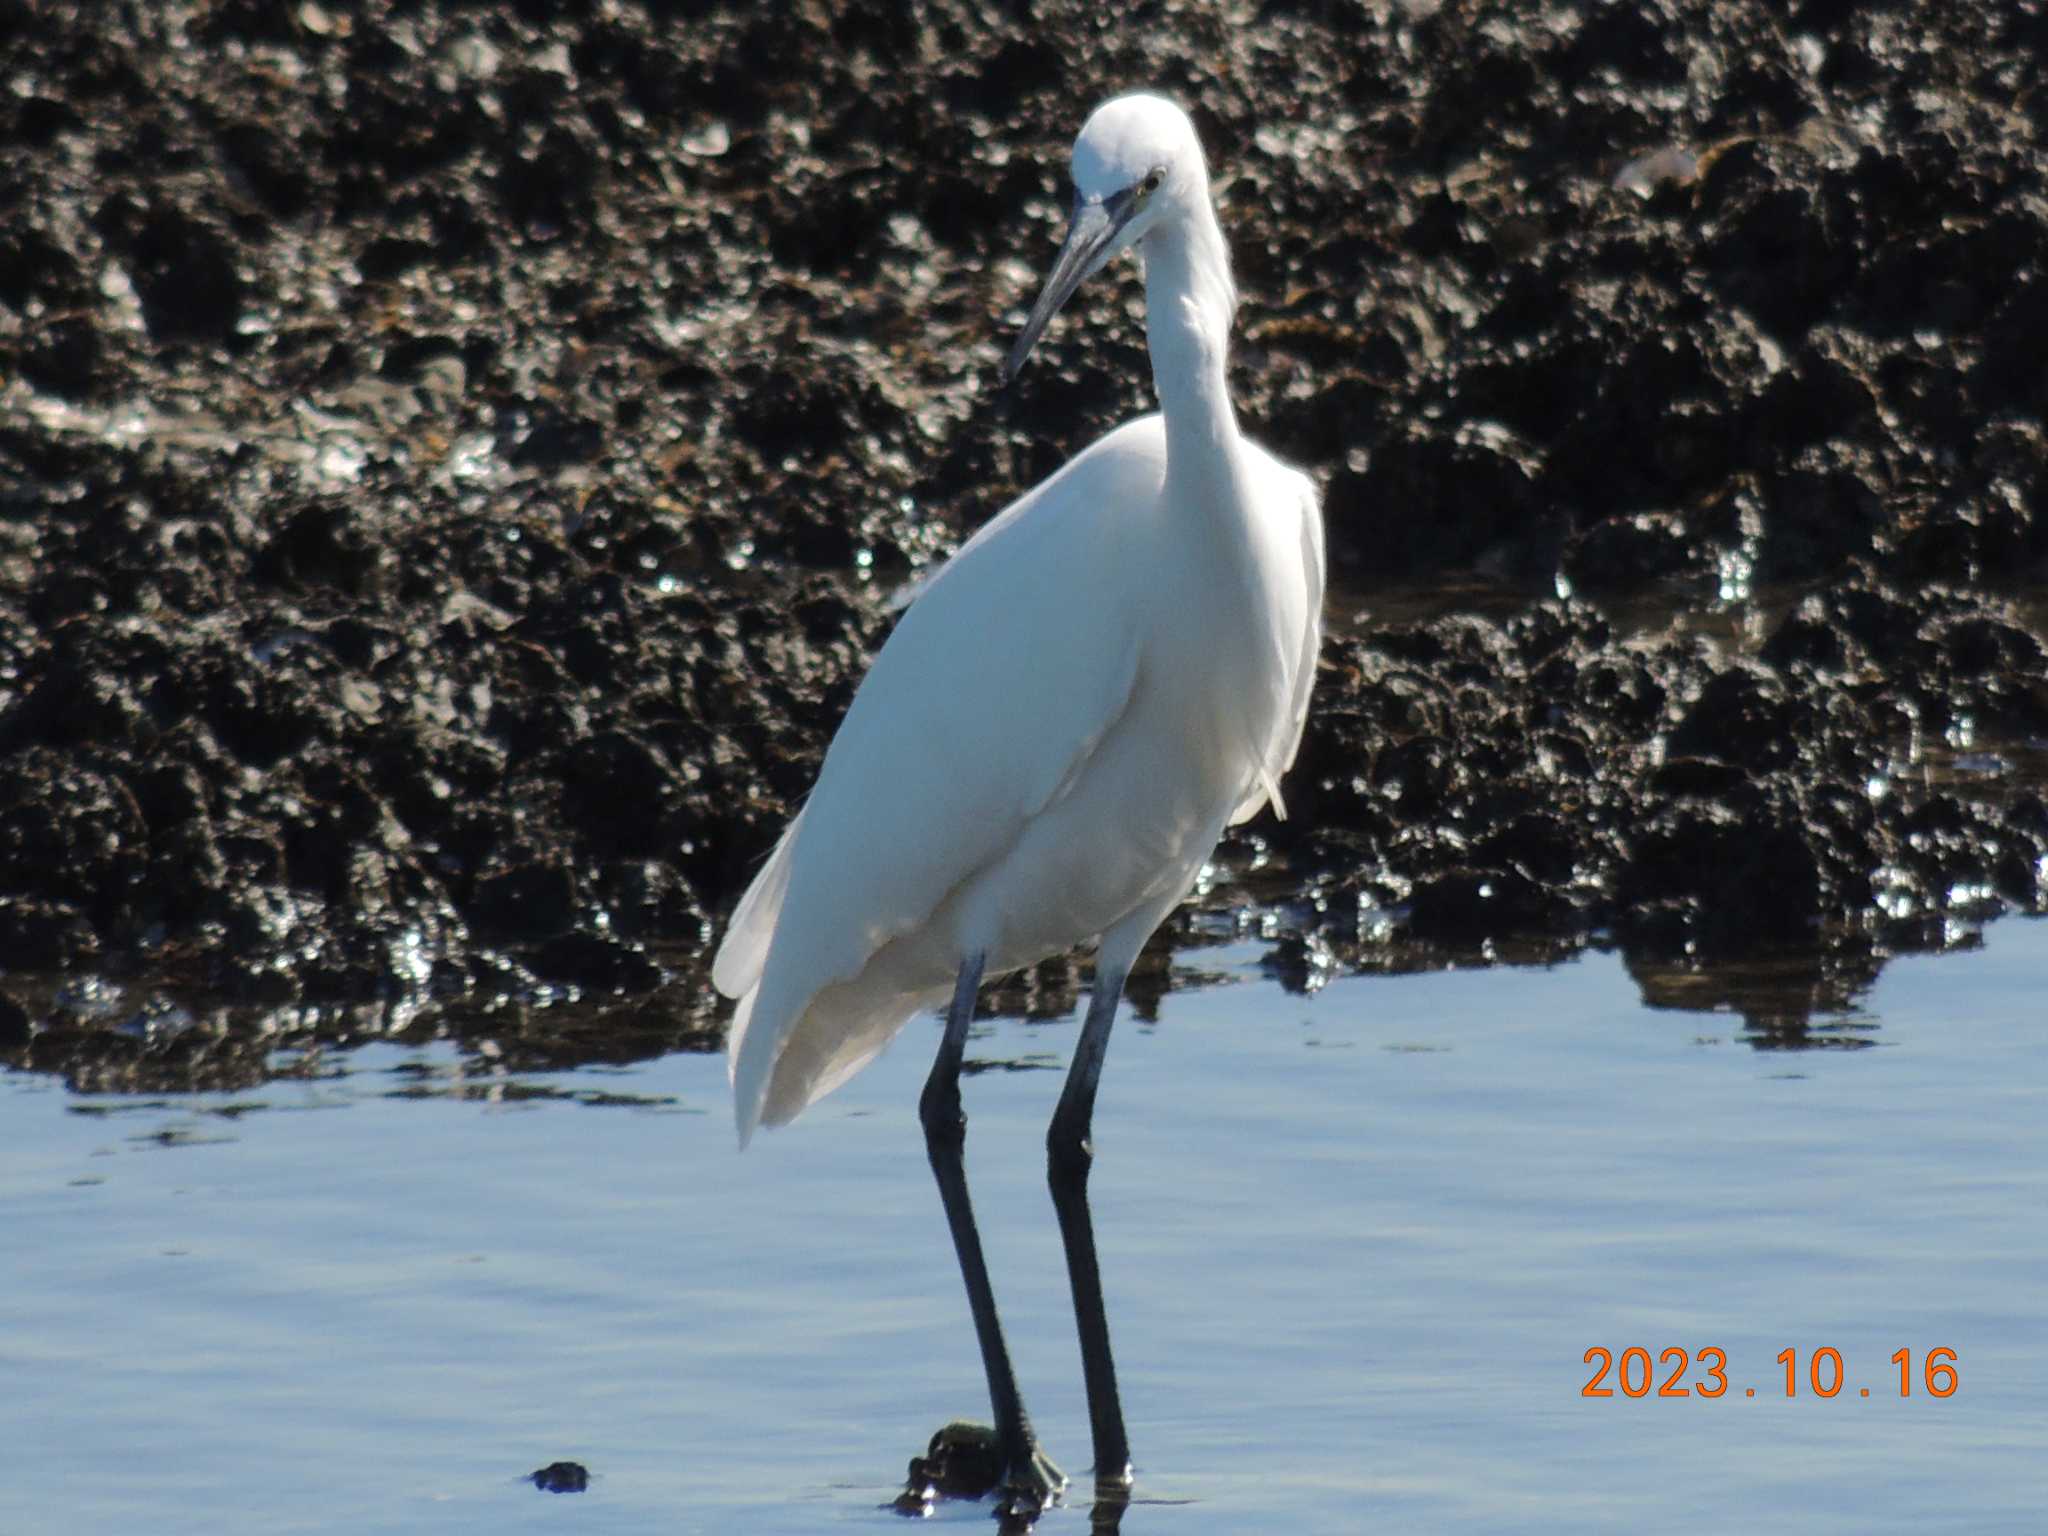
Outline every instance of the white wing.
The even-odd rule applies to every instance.
[[[1305,723],[1319,657],[1325,572],[1324,527],[1315,486],[1310,479],[1248,443],[1259,462],[1260,493],[1252,501],[1259,515],[1256,544],[1259,577],[1265,585],[1265,610],[1274,616],[1273,646],[1278,650],[1290,700],[1265,751],[1253,789],[1230,816],[1232,826],[1250,819],[1270,800],[1278,817],[1287,816],[1277,783],[1295,759]]]
[[[905,955],[905,945],[948,896],[1004,855],[1036,814],[1065,794],[1129,701],[1137,664],[1136,626],[1114,596],[1128,576],[1124,535],[1157,505],[1164,464],[1164,432],[1152,416],[1105,437],[977,533],[918,596],[879,653],[831,744],[805,810],[749,891],[713,967],[718,987],[743,995],[728,1046],[743,1142],[775,1094],[767,1118],[784,1120],[859,1068],[949,977]],[[865,975],[876,955],[893,945],[894,964]],[[826,990],[826,1017],[805,1018]],[[803,1051],[787,1051],[800,1025]]]

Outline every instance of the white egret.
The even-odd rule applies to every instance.
[[[1074,1286],[1100,1491],[1113,1498],[1129,1487],[1129,1461],[1085,1199],[1091,1114],[1108,1035],[1126,976],[1145,941],[1188,891],[1224,829],[1273,804],[1299,742],[1318,656],[1324,568],[1322,522],[1312,481],[1241,435],[1226,387],[1226,352],[1236,296],[1201,148],[1186,114],[1160,97],[1132,94],[1099,107],[1075,141],[1072,229],[1003,371],[1013,378],[1054,314],[1083,281],[1127,248],[1143,255],[1149,347],[1161,411],[1114,430],[1005,510],[960,549],[908,608],[873,663],[826,754],[814,789],[738,906],[713,966],[715,985],[737,1001],[728,1046],[739,1136],[788,1121],[872,1059],[917,1011],[950,999],[942,1042],[920,1103],[927,1144],[965,1278],[987,1372],[1010,1501],[1034,1512],[1064,1481],[1039,1449],[1016,1387],[979,1245],[961,1161],[965,1130],[957,1080],[979,980],[1098,939],[1093,997],[1048,1136],[1049,1174]]]

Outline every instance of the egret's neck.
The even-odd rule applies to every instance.
[[[1204,205],[1194,217],[1156,230],[1144,243],[1148,340],[1157,392],[1166,424],[1169,477],[1217,484],[1233,457],[1238,431],[1227,388],[1227,349],[1236,300],[1224,237],[1211,211]]]

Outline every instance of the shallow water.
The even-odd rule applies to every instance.
[[[1168,994],[1155,1024],[1120,1023],[1099,1106],[1094,1210],[1141,1484],[1125,1532],[1690,1530],[2035,1531],[2047,1499],[2048,1076],[2041,1046],[2048,924],[2004,920],[1976,953],[1895,960],[1857,1013],[1814,1037],[1866,1049],[1757,1050],[1735,1016],[1647,1010],[1616,958],[1597,954],[1557,969],[1338,979],[1312,998],[1286,994],[1260,973],[1257,944],[1200,953],[1236,984]],[[965,1307],[923,1155],[914,1104],[937,1026],[920,1021],[883,1060],[793,1127],[734,1154],[721,1060],[681,1054],[634,1068],[494,1076],[447,1048],[364,1047],[323,1081],[169,1099],[79,1098],[46,1078],[0,1077],[1,1532],[897,1531],[883,1505],[932,1428],[987,1409]],[[1070,1475],[1088,1464],[1079,1363],[1041,1157],[1053,1072],[982,1071],[967,1084],[970,1170],[1013,1350],[1039,1430]],[[1726,1396],[1583,1398],[1591,1347],[1726,1351]],[[1076,1026],[992,1020],[970,1057],[1059,1064]],[[561,1458],[590,1466],[589,1492],[547,1496],[518,1476]],[[1847,1386],[1823,1400],[1805,1374],[1822,1345],[1840,1350]],[[1919,1372],[1932,1349],[1957,1351],[1959,1387],[1933,1398]],[[1778,1353],[1798,1350],[1799,1393],[1788,1400]],[[1084,1531],[1085,1515],[1062,1509],[1039,1529]],[[1898,1349],[1912,1350],[1912,1396],[1899,1397]],[[988,1529],[971,1504],[940,1518]]]

